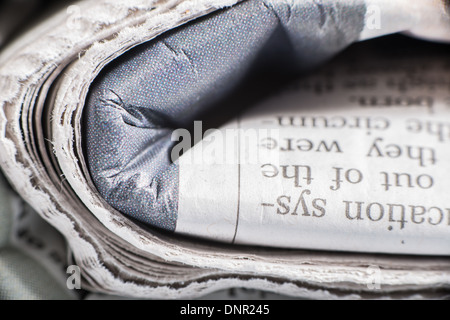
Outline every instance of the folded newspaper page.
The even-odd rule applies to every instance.
[[[80,1],[50,17],[7,46],[0,54],[0,167],[18,194],[65,238],[69,262],[81,272],[81,287],[87,291],[142,298],[193,298],[231,287],[253,288],[297,297],[320,298],[443,298],[450,290],[450,204],[445,192],[449,187],[450,94],[449,61],[450,20],[447,1],[385,1],[381,0],[323,1],[204,0],[192,1],[101,1]],[[43,239],[61,260],[61,241],[55,233],[33,231],[33,220],[19,219],[16,224]],[[281,70],[258,74],[271,60]],[[373,38],[399,32],[410,35],[378,40]],[[214,115],[221,124],[212,126]]]

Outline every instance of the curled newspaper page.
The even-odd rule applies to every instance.
[[[0,167],[20,196],[65,237],[74,263],[81,271],[83,290],[144,298],[192,298],[230,287],[245,287],[308,298],[443,298],[450,288],[450,205],[447,200],[450,122],[449,46],[403,38],[404,47],[386,39],[368,40],[376,37],[399,32],[437,42],[449,41],[450,22],[447,1],[393,1],[374,0],[330,1],[196,0],[77,1],[24,34],[0,53]],[[257,93],[267,89],[265,99],[249,103],[242,94],[242,108],[218,128],[204,132],[200,122],[192,123],[194,131],[173,125],[164,137],[171,148],[161,148],[165,155],[175,155],[169,167],[177,184],[137,185],[155,195],[160,211],[144,211],[154,219],[132,214],[104,196],[92,165],[92,153],[87,151],[85,118],[94,84],[113,63],[137,48],[169,33],[164,49],[180,55],[170,40],[173,30],[207,22],[212,15],[220,21],[222,12],[235,13],[252,6],[275,15],[274,30],[284,23],[288,39],[294,39],[293,51],[303,75],[281,87],[257,85]],[[95,135],[113,145],[119,141],[106,130]],[[366,39],[331,61],[327,62],[351,44]],[[125,147],[135,142],[132,135],[120,142]],[[184,63],[197,63],[186,50]],[[200,108],[191,114],[201,120]]]

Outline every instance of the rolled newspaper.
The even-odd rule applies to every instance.
[[[435,60],[420,55],[414,59],[427,79],[439,79],[431,90],[425,83],[412,97],[404,95],[380,102],[379,98],[403,90],[405,67],[386,71],[387,61],[381,60],[376,66],[358,65],[356,56],[336,62],[315,77],[297,81],[280,95],[249,111],[210,135],[218,137],[229,127],[260,128],[265,135],[256,137],[257,146],[263,153],[254,163],[249,160],[251,153],[240,143],[237,162],[211,167],[205,157],[207,138],[169,164],[176,179],[156,186],[142,184],[158,197],[160,191],[176,203],[163,196],[161,204],[144,207],[143,213],[163,219],[159,221],[132,214],[101,193],[97,172],[105,167],[96,167],[88,160],[103,155],[95,151],[95,143],[116,145],[117,138],[108,131],[98,131],[92,136],[105,140],[86,139],[85,128],[94,128],[97,120],[112,124],[107,118],[93,118],[89,95],[96,92],[92,84],[104,77],[103,69],[113,68],[115,61],[183,25],[190,26],[214,16],[219,23],[223,12],[237,12],[251,6],[243,15],[262,9],[253,18],[262,17],[266,9],[275,16],[274,29],[287,26],[288,35],[304,46],[293,45],[302,69],[324,62],[353,42],[395,32],[403,32],[443,41],[448,40],[449,23],[444,1],[417,1],[413,7],[402,1],[393,5],[386,1],[241,1],[131,1],[103,1],[81,1],[48,19],[7,47],[0,55],[1,118],[0,155],[2,169],[18,193],[45,219],[64,235],[83,276],[82,286],[87,290],[145,298],[168,298],[195,297],[227,287],[257,288],[290,295],[316,298],[369,297],[442,297],[450,285],[449,234],[450,212],[443,196],[446,185],[438,179],[446,173],[445,161],[449,155],[441,145],[447,141],[446,122],[440,125],[438,120],[448,115],[448,79],[439,72],[448,67],[440,52]],[[284,156],[280,148],[313,151],[317,154]],[[373,161],[395,159],[389,172]],[[135,143],[131,134],[119,143],[123,145]],[[412,110],[411,118],[403,119],[404,110]],[[428,145],[428,135],[437,135],[437,140]],[[241,20],[234,18],[231,28],[237,28]],[[370,189],[373,182],[384,178],[375,189]],[[305,123],[312,119],[314,126],[307,129]],[[408,144],[411,136],[417,137],[417,142]],[[170,154],[171,143],[162,150]],[[170,224],[168,231],[156,228]],[[202,158],[199,168],[195,153]],[[376,109],[384,106],[382,117]],[[427,201],[416,198],[425,193]],[[412,190],[400,191],[403,184]],[[395,140],[401,133],[408,137]],[[165,49],[171,50],[169,38]],[[367,71],[377,75],[367,78]],[[434,65],[423,64],[424,59]]]

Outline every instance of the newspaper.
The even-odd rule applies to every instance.
[[[215,184],[213,172],[201,172],[209,183],[200,192],[218,191],[206,200],[222,210],[218,216],[232,223],[224,230],[207,228],[211,223],[203,218],[208,204],[192,201],[203,197],[189,193],[189,185],[199,178],[195,164],[183,164],[202,144],[180,157],[181,178],[180,207],[186,220],[178,222],[179,231],[195,237],[160,231],[132,221],[106,203],[96,191],[84,158],[81,129],[83,104],[90,84],[106,64],[133,47],[181,24],[237,2],[232,0],[166,1],[129,1],[125,3],[103,0],[79,2],[45,21],[8,47],[0,55],[1,120],[0,155],[2,169],[17,192],[47,221],[63,235],[69,246],[75,273],[81,273],[81,288],[94,292],[144,298],[191,298],[231,287],[259,289],[292,296],[315,298],[350,298],[443,297],[450,287],[449,233],[450,211],[445,199],[449,126],[447,122],[449,91],[448,62],[440,56],[436,58],[421,57],[419,62],[396,61],[364,64],[355,57],[329,65],[323,71],[298,81],[284,91],[238,117],[237,122],[241,129],[258,127],[267,135],[257,136],[256,145],[238,144],[239,165],[227,166],[235,180]],[[417,8],[434,15],[409,15],[400,21],[409,21],[384,33],[402,31],[428,38],[441,34],[440,41],[447,40],[448,22],[443,2],[417,1]],[[376,8],[389,8],[388,2],[360,1],[367,5],[367,20],[376,25]],[[367,23],[360,40],[382,35],[370,33],[374,25]],[[249,160],[251,148],[256,148],[260,157],[254,162]],[[411,72],[411,62],[418,68]]]
[[[445,173],[450,171],[450,154],[446,145],[450,137],[450,123],[445,120],[450,117],[448,82],[448,63],[443,56],[440,60],[428,61],[423,58],[392,58],[383,60],[365,52],[365,59],[370,60],[370,65],[344,64],[334,68],[329,66],[327,72],[300,80],[285,91],[244,113],[235,121],[205,137],[202,142],[180,157],[180,190],[179,215],[176,231],[226,242],[282,247],[371,252],[441,255],[450,255],[450,211],[445,193],[450,187]]]

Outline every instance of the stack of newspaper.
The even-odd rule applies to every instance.
[[[191,298],[231,287],[254,288],[298,297],[321,298],[445,297],[450,290],[450,203],[446,193],[450,188],[450,148],[450,68],[447,45],[402,38],[404,47],[389,39],[372,40],[358,44],[315,71],[299,78],[245,110],[174,160],[179,168],[177,224],[174,232],[159,229],[130,218],[115,208],[100,195],[92,179],[84,148],[83,109],[91,84],[106,65],[133,48],[183,24],[236,4],[237,0],[141,0],[125,1],[102,0],[77,2],[42,22],[0,52],[0,153],[1,169],[19,195],[44,219],[62,234],[67,244],[67,260],[81,276],[81,287],[88,291],[142,298]],[[450,21],[444,1],[409,1],[354,0],[350,1],[313,1],[322,10],[325,27],[330,22],[325,15],[341,4],[363,8],[363,27],[357,41],[397,32],[442,42],[450,40]],[[41,242],[51,244],[60,239],[50,231],[37,235]],[[33,233],[33,221],[19,218],[16,225]],[[306,4],[311,1],[289,1]]]

